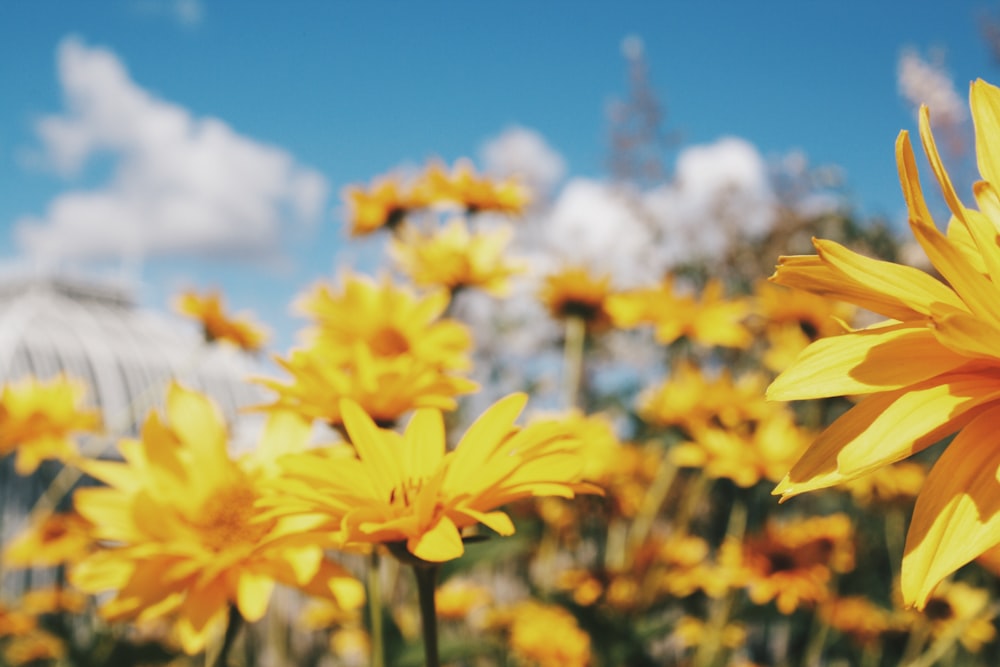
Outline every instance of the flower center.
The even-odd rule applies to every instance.
[[[390,327],[383,327],[376,331],[369,340],[369,344],[374,353],[380,356],[389,357],[394,357],[405,353],[410,350],[409,340],[397,329]]]
[[[254,522],[256,494],[247,481],[218,490],[201,508],[201,513],[196,522],[201,531],[204,543],[212,549],[218,551],[235,546],[254,546],[272,527],[274,522]]]
[[[424,478],[410,478],[400,485],[392,489],[389,499],[390,505],[394,507],[409,507],[419,493],[424,482]]]

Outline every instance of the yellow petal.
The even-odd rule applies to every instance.
[[[968,358],[980,358],[997,363],[998,352],[994,341],[1000,339],[1000,329],[972,315],[959,311],[936,314],[933,320],[933,333],[942,345]]]
[[[433,409],[420,409],[415,412],[406,428],[405,435],[404,453],[405,459],[404,468],[410,475],[419,479],[425,479],[431,476],[437,468],[445,453],[446,445],[444,422],[440,411]]]
[[[447,516],[442,516],[430,529],[407,541],[407,549],[415,556],[423,560],[431,562],[442,562],[458,558],[464,554],[464,547],[460,534],[454,523]]]
[[[167,402],[167,415],[171,428],[181,440],[191,446],[191,450],[200,452],[210,449],[225,455],[227,439],[225,423],[217,409],[207,397],[197,392],[189,390],[176,383],[172,383],[168,389]]]
[[[345,427],[360,458],[365,466],[379,473],[369,476],[378,497],[387,502],[394,490],[403,483],[401,466],[390,447],[386,446],[386,442],[378,428],[365,411],[354,402],[346,399],[341,401],[341,411]]]
[[[896,303],[922,315],[928,315],[932,304],[943,303],[960,309],[965,306],[952,289],[920,270],[907,266],[869,258],[854,252],[839,244],[826,240],[815,240],[814,244],[821,258],[835,270],[860,287],[880,296],[885,300]]]
[[[965,217],[965,222],[978,250],[978,256],[984,265],[994,286],[1000,285],[1000,244],[998,244],[998,230],[997,225],[1000,221],[1000,197],[995,186],[989,182],[981,181],[973,185],[973,192],[981,212],[969,211]]]
[[[1000,188],[1000,149],[997,145],[996,137],[1000,135],[1000,89],[982,80],[976,80],[970,87],[970,102],[974,124],[978,167],[983,178]]]
[[[807,491],[826,487],[852,479],[899,460],[936,442],[959,428],[974,415],[970,412],[978,406],[1000,399],[1000,382],[974,374],[951,373],[903,389],[870,395],[838,419],[820,435],[773,491],[785,498]]]
[[[779,375],[767,389],[767,399],[783,401],[860,394],[897,389],[919,382],[955,368],[969,360],[940,344],[932,331],[921,325],[897,325],[859,331],[816,340],[801,353],[792,366]],[[913,359],[921,359],[919,364],[913,363]]]
[[[938,583],[950,574],[1000,542],[1000,483],[996,477],[1000,466],[1000,445],[998,441],[997,424],[1000,419],[1000,407],[992,407],[971,421],[947,447],[928,476],[917,499],[904,553],[901,582],[904,601],[922,608]]]
[[[242,616],[249,622],[255,622],[261,619],[266,612],[275,583],[272,577],[244,570],[239,575],[237,590],[237,605]]]
[[[930,119],[928,107],[924,104],[919,111],[919,133],[926,155],[939,184],[948,207],[956,217],[962,218],[965,210],[953,186],[940,158],[930,127]],[[929,214],[923,213],[917,217],[929,223],[932,219]]]
[[[444,486],[449,489],[453,486],[460,489],[468,486],[468,478],[481,472],[481,468],[490,455],[510,433],[514,422],[523,410],[528,400],[527,393],[513,393],[499,400],[482,414],[468,429],[461,439],[455,451],[455,459],[451,462]]]

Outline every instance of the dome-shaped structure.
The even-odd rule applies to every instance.
[[[192,328],[167,315],[137,308],[128,291],[119,286],[59,278],[8,280],[0,284],[0,384],[31,375],[45,380],[62,372],[87,383],[89,402],[100,408],[108,435],[134,434],[149,408],[158,405],[170,380],[175,379],[212,397],[230,420],[239,409],[263,401],[262,388],[245,381],[260,370],[253,358],[227,346],[206,344]]]

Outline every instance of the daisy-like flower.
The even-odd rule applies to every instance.
[[[71,512],[50,514],[28,527],[16,536],[4,550],[3,555],[4,565],[10,568],[29,568],[61,565],[78,561],[94,549],[94,526],[76,512]]]
[[[19,475],[32,474],[43,460],[53,459],[67,461],[77,458],[76,433],[95,432],[100,426],[99,412],[84,407],[85,384],[59,375],[46,383],[31,377],[5,385],[0,393],[0,457],[16,452],[15,469]]]
[[[584,267],[571,266],[546,276],[539,293],[539,297],[554,319],[562,320],[572,318],[580,318],[590,330],[599,330],[609,327],[610,318],[606,308],[607,301],[612,292],[610,274],[594,275]]]
[[[784,409],[767,402],[763,395],[767,380],[763,375],[755,373],[744,374],[734,379],[726,368],[714,378],[693,363],[685,360],[676,365],[668,378],[659,385],[649,388],[640,395],[637,408],[639,416],[647,423],[662,426],[678,426],[689,429],[714,423],[729,427],[752,420],[760,420]]]
[[[175,301],[175,309],[182,314],[196,320],[201,324],[204,337],[207,342],[223,341],[249,352],[255,352],[263,348],[269,338],[266,330],[246,315],[232,316],[226,313],[223,307],[222,298],[218,292],[214,291],[203,295],[195,292],[184,292]]]
[[[262,501],[277,516],[302,514],[321,521],[324,530],[331,525],[346,546],[374,543],[395,544],[422,561],[441,562],[459,558],[464,552],[461,530],[482,523],[502,535],[512,535],[515,527],[507,514],[496,508],[516,500],[533,496],[573,497],[577,493],[600,493],[600,489],[579,479],[583,464],[575,441],[558,422],[540,422],[518,430],[513,423],[527,402],[526,394],[514,394],[497,402],[469,428],[454,451],[447,451],[443,418],[439,410],[422,409],[415,412],[402,436],[392,431],[381,430],[357,404],[345,400],[340,407],[344,425],[357,453],[357,459],[332,458],[312,451],[284,457],[280,462],[285,473],[273,483],[276,494]]]
[[[801,606],[807,606],[826,600],[831,594],[829,586],[832,572],[848,572],[854,568],[853,528],[846,514],[835,514],[822,517],[811,517],[781,524],[773,522],[768,523],[763,534],[747,537],[741,545],[730,539],[724,544],[719,559],[733,567],[737,562],[750,598],[755,604],[765,604],[773,600],[781,613],[788,615]]]
[[[368,347],[361,345],[355,346],[356,354],[351,360],[335,361],[341,353],[328,352],[330,345],[317,344],[307,348],[293,351],[287,359],[278,358],[277,362],[292,375],[291,382],[259,377],[255,380],[275,391],[279,395],[267,409],[288,409],[311,419],[319,419],[333,425],[342,424],[341,400],[346,398],[356,402],[381,425],[391,425],[411,410],[419,408],[436,408],[442,410],[454,410],[457,406],[456,396],[473,392],[479,387],[476,383],[464,377],[450,373],[408,355],[402,355],[394,359],[381,359],[373,355]]]
[[[510,650],[520,659],[540,667],[585,667],[591,663],[591,637],[580,628],[572,614],[562,607],[529,600],[518,603],[495,615],[494,625],[507,628]]]
[[[775,482],[781,479],[791,464],[795,462],[812,439],[813,435],[797,426],[792,415],[785,411],[777,412],[758,422],[750,422],[739,427],[721,428],[706,424],[694,426],[691,430],[691,440],[673,445],[669,452],[673,462],[680,467],[701,468],[710,479],[726,478],[743,488],[751,487],[764,479]]]
[[[864,394],[863,400],[824,431],[774,491],[785,497],[843,482],[908,456],[957,432],[929,474],[917,500],[906,543],[901,584],[905,603],[923,606],[939,581],[1000,541],[1000,492],[996,479],[1000,458],[996,425],[1000,415],[1000,356],[994,343],[1000,338],[1000,194],[1000,151],[1000,90],[979,80],[971,85],[971,105],[975,126],[977,158],[983,180],[973,187],[978,210],[966,208],[953,188],[934,143],[926,107],[920,113],[920,134],[924,148],[953,216],[946,236],[935,227],[922,193],[909,136],[902,131],[895,149],[911,230],[944,282],[913,268],[867,258],[830,241],[814,240],[819,255],[781,258],[774,281],[855,304],[889,318],[868,328],[816,341],[768,388],[771,399],[788,400]]]
[[[430,201],[421,194],[420,189],[404,185],[397,177],[387,177],[376,180],[368,189],[358,186],[348,186],[342,193],[350,236],[355,237],[365,236],[383,228],[393,230],[401,224],[409,212],[426,206]]]
[[[111,590],[116,592],[100,609],[107,620],[131,619],[141,623],[170,618],[183,650],[191,655],[202,650],[211,634],[221,631],[231,604],[248,622],[259,620],[265,613],[276,582],[337,599],[344,606],[358,606],[363,598],[361,586],[340,566],[325,559],[320,545],[271,544],[273,536],[288,530],[285,519],[263,518],[255,503],[261,494],[261,484],[274,468],[267,461],[306,444],[309,424],[288,414],[272,416],[257,452],[235,461],[227,453],[227,431],[222,417],[208,398],[174,384],[168,391],[165,420],[152,412],[143,426],[141,441],[127,440],[119,443],[124,462],[89,461],[84,470],[108,486],[78,490],[73,498],[77,511],[95,525],[95,535],[105,545],[71,570],[71,581],[82,590],[94,593]]]
[[[434,201],[456,204],[463,207],[468,213],[487,212],[495,212],[511,214],[521,214],[529,202],[528,192],[516,179],[498,181],[478,174],[469,160],[458,160],[450,174],[438,163],[431,163],[414,188]]]
[[[499,297],[506,296],[510,290],[510,278],[524,270],[523,264],[508,260],[504,255],[513,233],[509,225],[471,234],[463,218],[454,218],[439,231],[428,234],[414,229],[405,230],[392,239],[389,252],[399,268],[419,287],[445,287],[453,293],[465,288],[477,288]]]
[[[722,283],[716,280],[709,281],[697,299],[693,294],[681,294],[676,291],[673,276],[667,276],[661,284],[655,287],[628,291],[615,295],[608,300],[607,308],[615,326],[626,329],[646,324],[653,324],[655,340],[666,346],[684,337],[703,345],[745,349],[752,343],[752,336],[744,321],[751,312],[751,306],[746,299],[729,299],[724,297]]]
[[[471,335],[468,329],[458,321],[442,317],[451,301],[447,290],[437,290],[420,296],[406,285],[394,283],[387,277],[379,282],[361,274],[346,273],[339,289],[322,282],[295,302],[296,309],[314,320],[315,326],[307,331],[307,338],[325,346],[324,353],[333,361],[349,360],[356,356],[359,345],[366,347],[373,357],[387,359],[410,356],[439,369],[464,370],[471,365],[468,355],[471,344]]]

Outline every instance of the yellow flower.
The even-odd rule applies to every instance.
[[[469,579],[460,577],[451,577],[435,591],[436,612],[439,619],[446,620],[467,620],[471,615],[492,603],[493,597],[490,589]]]
[[[1000,246],[996,245],[1000,221],[1000,158],[995,145],[1000,132],[1000,90],[978,80],[970,88],[979,168],[985,180],[974,187],[979,210],[966,209],[954,191],[934,143],[926,107],[920,113],[920,133],[925,150],[953,215],[947,237],[935,227],[922,194],[908,133],[901,133],[896,146],[897,163],[914,235],[945,283],[911,267],[866,258],[830,241],[814,240],[819,256],[782,257],[774,281],[859,305],[889,319],[868,328],[816,341],[771,385],[768,396],[781,401],[844,395],[866,396],[822,434],[774,491],[785,497],[849,480],[906,457],[958,431],[930,472],[917,500],[906,543],[902,569],[903,601],[922,607],[938,582],[1000,541],[1000,494],[995,477],[1000,463],[1000,447],[995,446],[997,421],[1000,417],[1000,356],[994,342],[1000,338]]]
[[[740,558],[750,599],[756,604],[764,604],[774,599],[780,613],[788,615],[801,606],[824,601],[830,596],[829,584],[832,572],[847,572],[854,568],[853,530],[849,518],[842,513],[827,516],[806,518],[781,524],[770,521],[766,526],[764,534],[744,539]]]
[[[358,237],[370,234],[384,227],[391,230],[401,224],[409,211],[426,206],[430,202],[414,189],[402,185],[397,177],[386,177],[376,181],[367,190],[357,186],[350,186],[344,189],[342,196],[346,206],[347,221],[349,225],[349,232],[352,237]]]
[[[877,504],[883,505],[896,504],[908,505],[918,496],[927,474],[926,466],[917,462],[904,461],[880,468],[868,474],[845,483],[846,488],[850,493],[856,503],[862,506]]]
[[[391,425],[408,412],[417,408],[434,408],[453,411],[457,406],[456,396],[474,391],[479,387],[476,383],[405,355],[392,359],[380,359],[373,356],[367,347],[358,345],[354,358],[336,363],[337,354],[328,353],[329,345],[315,345],[309,348],[293,351],[288,359],[277,359],[278,363],[293,376],[291,383],[287,384],[277,380],[262,378],[255,380],[278,392],[278,398],[267,408],[292,410],[310,419],[320,419],[332,425],[342,424],[341,399],[349,399],[356,402],[381,425]]]
[[[470,233],[463,219],[455,218],[440,231],[429,234],[412,229],[403,231],[391,241],[389,252],[399,268],[419,287],[445,287],[453,293],[465,288],[478,288],[498,297],[506,296],[510,290],[510,277],[524,271],[521,264],[509,261],[503,255],[512,235],[512,229],[508,225],[488,232]]]
[[[145,420],[141,441],[127,440],[119,443],[124,462],[91,461],[85,465],[86,472],[109,486],[78,490],[73,498],[78,511],[94,524],[96,536],[107,546],[76,565],[70,576],[75,585],[88,592],[117,591],[102,607],[102,614],[110,620],[135,619],[139,624],[170,617],[183,649],[191,655],[203,649],[210,634],[221,630],[231,604],[250,622],[259,620],[266,611],[274,584],[279,582],[317,594],[333,596],[346,606],[361,604],[361,586],[340,566],[324,559],[321,547],[271,543],[273,536],[286,530],[285,520],[263,519],[255,504],[270,467],[258,460],[302,447],[308,436],[308,424],[289,415],[275,415],[265,430],[261,445],[256,454],[234,461],[227,452],[227,432],[222,416],[206,397],[173,384],[167,393],[166,422],[154,412]]]
[[[50,514],[34,524],[29,526],[12,540],[3,552],[3,562],[5,566],[13,568],[28,568],[60,565],[74,562],[86,556],[93,548],[94,541],[92,524],[77,513],[71,512]]]
[[[930,623],[932,636],[939,637],[957,632],[960,643],[970,652],[978,652],[985,644],[994,640],[997,634],[992,619],[996,612],[989,606],[990,594],[987,590],[970,586],[961,582],[947,582],[941,584],[927,602],[923,610],[925,619]]]
[[[40,629],[36,629],[26,634],[15,637],[11,642],[4,647],[2,653],[5,664],[17,667],[24,665],[35,665],[48,661],[60,661],[65,657],[66,649],[63,640],[49,632]]]
[[[467,328],[458,321],[442,317],[450,302],[450,294],[445,290],[438,290],[421,296],[405,285],[393,283],[387,276],[379,283],[365,275],[346,273],[343,278],[340,290],[322,282],[296,301],[295,308],[315,320],[316,325],[307,332],[311,341],[324,346],[323,354],[333,361],[338,362],[355,358],[359,346],[366,347],[374,358],[387,359],[409,356],[440,369],[462,370],[470,367],[468,355],[471,344],[471,336]]]
[[[590,636],[580,628],[572,614],[561,607],[529,601],[516,604],[505,612],[499,622],[509,630],[508,643],[513,653],[520,659],[539,667],[585,667],[591,663]]]
[[[358,405],[345,399],[340,407],[345,426],[359,458],[334,460],[312,452],[284,457],[280,462],[286,473],[273,484],[279,493],[262,501],[273,507],[275,516],[300,514],[325,518],[337,528],[343,544],[397,543],[417,558],[434,563],[458,558],[465,552],[460,530],[482,523],[502,535],[511,535],[515,528],[507,514],[495,508],[521,498],[550,495],[573,497],[575,493],[600,493],[598,487],[578,481],[583,462],[576,443],[558,423],[546,422],[517,429],[513,423],[527,402],[526,394],[514,394],[497,402],[468,429],[455,450],[447,452],[443,418],[439,410],[420,409],[411,418],[404,435],[380,429]]]
[[[82,613],[87,606],[87,597],[78,591],[61,587],[52,587],[43,589],[33,589],[25,593],[20,600],[20,608],[27,613],[37,616],[65,612],[76,614]]]
[[[742,321],[752,312],[749,303],[743,299],[724,299],[722,283],[716,280],[708,281],[698,300],[691,294],[677,294],[673,276],[667,276],[661,284],[655,287],[628,291],[609,297],[607,308],[615,325],[621,328],[634,328],[643,324],[653,324],[656,341],[666,346],[684,337],[702,345],[741,348],[747,348],[752,343],[752,334]]]
[[[783,409],[767,402],[763,395],[766,382],[764,375],[756,373],[748,373],[734,379],[726,368],[714,378],[690,361],[681,361],[664,382],[645,391],[639,396],[637,409],[639,416],[648,423],[660,426],[679,426],[689,429],[714,423],[729,427],[753,420],[763,419]]]
[[[587,324],[588,329],[596,330],[605,329],[611,322],[605,306],[611,293],[611,278],[609,274],[595,276],[583,267],[567,267],[560,271],[546,276],[539,294],[539,298],[555,319],[580,318]]]
[[[887,632],[893,627],[891,611],[876,605],[865,596],[850,596],[833,598],[820,604],[817,610],[819,616],[828,626],[849,637],[859,645],[866,646],[877,643],[883,633]]]
[[[19,475],[27,475],[35,471],[42,460],[53,459],[68,461],[77,457],[77,448],[72,434],[79,432],[93,432],[100,427],[99,412],[82,406],[86,389],[81,382],[60,376],[45,383],[33,378],[26,378],[22,381],[5,385],[0,393],[0,457],[16,451],[15,469]]]
[[[185,292],[176,299],[174,305],[177,312],[197,320],[201,325],[206,342],[223,341],[249,352],[254,352],[263,348],[267,341],[268,335],[265,329],[251,320],[248,316],[235,317],[226,314],[223,308],[221,295],[217,292],[212,292],[202,295],[192,292]]]
[[[740,427],[723,428],[707,425],[698,425],[691,428],[692,440],[675,444],[669,452],[673,462],[680,467],[702,468],[707,476],[714,479],[723,478],[730,479],[738,486],[748,488],[765,479],[775,482],[781,479],[787,469],[799,456],[811,440],[811,434],[798,427],[789,412],[777,412],[758,422],[750,422]]]
[[[478,174],[469,160],[458,160],[450,175],[439,163],[431,163],[414,188],[432,201],[453,203],[463,207],[470,213],[490,211],[513,214],[520,214],[529,202],[528,192],[514,179],[498,182]]]

